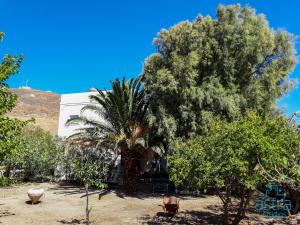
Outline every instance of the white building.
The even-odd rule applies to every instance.
[[[58,132],[58,136],[65,138],[77,132],[75,131],[85,126],[81,124],[77,124],[66,126],[66,122],[71,118],[78,118],[81,114],[81,109],[86,105],[92,103],[89,98],[90,95],[96,95],[98,92],[91,88],[91,91],[82,93],[64,94],[61,95],[60,108],[59,121]],[[120,182],[121,172],[121,168],[120,164],[121,160],[120,156],[116,155],[117,158],[114,165],[114,169],[110,178],[110,181],[115,183]],[[100,117],[94,117],[93,113],[89,112],[85,112],[83,115],[87,117],[91,117],[95,119]]]
[[[91,103],[89,97],[90,95],[94,95],[98,93],[93,90],[89,92],[79,93],[67,94],[63,94],[61,95],[60,108],[59,120],[58,131],[58,136],[63,137],[67,137],[75,133],[77,128],[81,128],[84,126],[79,124],[77,125],[72,125],[66,126],[66,124],[67,120],[71,118],[75,118],[79,117],[81,113],[81,109],[86,105]],[[93,115],[89,115],[87,116],[91,116]]]
[[[81,124],[78,124],[66,126],[66,122],[71,118],[76,118],[82,115],[81,111],[84,106],[92,103],[89,98],[90,95],[96,95],[98,92],[92,89],[91,91],[82,93],[64,94],[61,95],[60,108],[59,120],[58,131],[58,136],[63,137],[61,138],[66,138],[75,133],[79,129],[85,126]],[[110,178],[110,182],[120,183],[122,182],[121,167],[121,155],[115,155],[116,159],[114,166],[114,169]],[[145,167],[147,161],[141,161],[143,169],[148,172],[154,170],[151,164],[147,164],[149,166]],[[86,111],[83,115],[90,118],[99,119],[99,116],[95,117],[92,112],[88,112]],[[112,156],[115,153],[111,152]]]

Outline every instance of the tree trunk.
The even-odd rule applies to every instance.
[[[295,199],[294,197],[295,204],[294,208],[292,212],[293,214],[297,214],[299,210],[299,200],[297,199],[299,199],[298,195]]]
[[[140,176],[141,174],[140,164],[139,159],[140,161],[140,156],[138,152],[135,150],[125,149],[127,150],[122,151],[122,156],[121,154],[122,160],[124,174],[123,172],[123,182],[126,193],[130,193],[138,191],[139,187]]]
[[[251,200],[252,196],[254,192],[255,191],[249,191],[248,196],[247,196],[244,209],[242,213],[242,218],[244,218],[246,213],[246,210]]]
[[[224,221],[224,225],[229,225],[229,213],[228,206],[229,208],[228,203],[227,201],[225,204],[224,202],[224,213],[223,217]]]
[[[234,220],[232,224],[234,225],[238,225],[245,216],[245,213],[248,205],[249,205],[253,192],[254,191],[247,190],[245,191],[243,187],[241,194],[241,198],[238,210]]]
[[[238,210],[235,216],[234,220],[232,224],[234,225],[238,225],[241,220],[242,220],[242,216],[244,209],[244,205],[245,199],[244,190],[243,188],[241,195],[240,203],[238,209]]]
[[[85,185],[86,195],[86,224],[88,225],[90,224],[89,217],[90,210],[89,207],[89,197],[88,188],[88,184]]]
[[[9,163],[6,167],[5,171],[3,175],[8,178],[10,178],[11,168],[11,163]]]
[[[299,207],[299,204],[300,192],[296,189],[292,187],[291,187],[288,185],[283,185],[281,184],[284,189],[288,192],[291,199],[292,200],[293,200],[295,204],[294,205],[294,209],[293,207],[292,212],[289,211],[288,213],[290,217],[291,212],[293,215],[298,213],[300,205]]]
[[[225,225],[229,225],[230,223],[229,212],[230,200],[231,202],[230,196],[228,192],[228,191],[227,187],[225,192],[221,192],[221,191],[217,189],[218,194],[223,203],[223,208],[224,212],[223,217],[223,224]]]

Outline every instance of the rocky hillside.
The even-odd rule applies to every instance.
[[[14,118],[18,118],[22,120],[27,120],[35,117],[35,125],[39,126],[45,130],[50,131],[53,135],[57,135],[58,125],[59,114],[60,100],[60,95],[52,92],[48,92],[31,89],[25,88],[20,88],[18,89],[12,89],[13,92],[17,94],[18,98],[17,102],[17,106],[13,110],[13,111],[8,114],[9,117]]]

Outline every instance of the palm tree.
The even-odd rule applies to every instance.
[[[144,91],[141,86],[140,79],[130,79],[127,83],[125,79],[121,82],[118,79],[111,83],[112,91],[103,91],[97,90],[98,94],[89,96],[92,103],[83,107],[79,118],[71,119],[67,121],[67,125],[78,123],[86,125],[76,133],[68,138],[77,144],[86,145],[93,145],[97,147],[112,150],[121,155],[121,163],[123,167],[123,184],[127,192],[133,192],[137,190],[141,173],[140,160],[142,156],[142,152],[146,150],[154,151],[154,148],[151,148],[150,131],[148,124],[147,116],[148,100]],[[85,115],[86,111],[92,112],[95,116],[92,118]]]

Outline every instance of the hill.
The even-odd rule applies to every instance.
[[[59,113],[60,107],[60,95],[55,93],[37,90],[26,88],[20,88],[11,90],[18,96],[16,107],[7,115],[11,118],[17,118],[23,120],[27,120],[35,117],[35,125],[40,127],[45,130],[49,131],[51,134],[56,135],[58,128]]]

